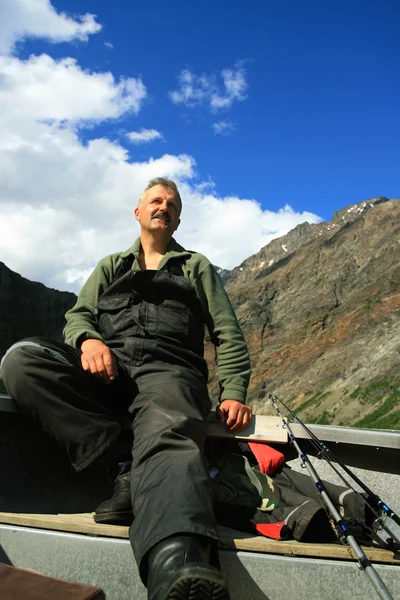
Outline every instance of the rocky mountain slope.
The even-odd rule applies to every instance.
[[[257,413],[271,414],[268,393],[273,391],[289,402],[306,421],[390,428],[400,428],[400,201],[379,198],[345,208],[335,213],[331,222],[312,225],[304,222],[286,235],[273,241],[223,278],[249,345],[253,371],[248,398]],[[207,355],[212,367],[212,350],[208,348]],[[210,386],[215,391],[215,379]]]
[[[331,222],[316,224],[303,223],[281,238],[276,239],[231,271],[220,271],[249,345],[253,370],[248,399],[257,413],[271,414],[268,393],[273,391],[289,403],[306,422],[331,423],[371,427],[400,429],[400,200],[377,198],[336,211]],[[76,295],[52,290],[39,283],[30,282],[0,263],[0,358],[14,341],[30,335],[46,335],[60,339],[66,310],[75,303]],[[210,368],[210,391],[215,400],[217,396],[217,381],[213,347],[206,345],[206,355]]]

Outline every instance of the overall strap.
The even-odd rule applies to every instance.
[[[182,258],[175,258],[169,260],[165,268],[168,272],[174,275],[181,276],[183,277],[184,275],[182,267]]]
[[[130,255],[124,258],[122,262],[117,269],[111,282],[110,281],[110,285],[127,273],[131,270],[135,257],[132,253]]]

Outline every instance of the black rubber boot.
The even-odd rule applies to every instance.
[[[131,461],[127,461],[117,464],[116,475],[114,482],[114,492],[111,498],[105,501],[98,506],[95,511],[94,519],[97,523],[120,524],[131,524],[133,520],[133,516],[131,502],[130,477],[130,471]]]
[[[210,561],[211,545],[213,541],[206,537],[194,535],[177,535],[161,541],[150,550],[148,557],[149,572],[148,577],[148,600],[199,600],[229,600],[229,595],[227,585],[219,569],[211,566]]]

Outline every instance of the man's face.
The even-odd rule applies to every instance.
[[[168,232],[171,236],[178,227],[180,222],[179,216],[181,209],[180,202],[173,190],[160,185],[156,185],[149,189],[145,194],[143,201],[140,206],[136,207],[134,212],[136,220],[140,222],[141,230],[154,231],[158,230]]]

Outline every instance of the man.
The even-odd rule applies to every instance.
[[[149,600],[165,600],[169,598],[222,600],[229,597],[226,585],[215,560],[217,535],[208,474],[203,455],[207,416],[211,407],[207,391],[207,367],[203,356],[204,328],[205,323],[217,349],[220,389],[219,417],[231,431],[238,431],[250,423],[252,410],[244,404],[250,371],[247,347],[230,303],[215,269],[204,256],[181,247],[172,237],[180,222],[181,198],[174,182],[161,177],[150,181],[140,198],[135,216],[140,225],[141,236],[129,250],[103,258],[97,266],[83,288],[74,307],[67,313],[64,334],[67,345],[40,338],[31,338],[13,346],[5,356],[1,374],[10,393],[23,410],[39,420],[43,428],[64,446],[75,469],[79,471],[91,464],[115,466],[115,492],[113,497],[96,509],[95,521],[106,522],[134,514],[130,539],[142,580],[147,585]]]

